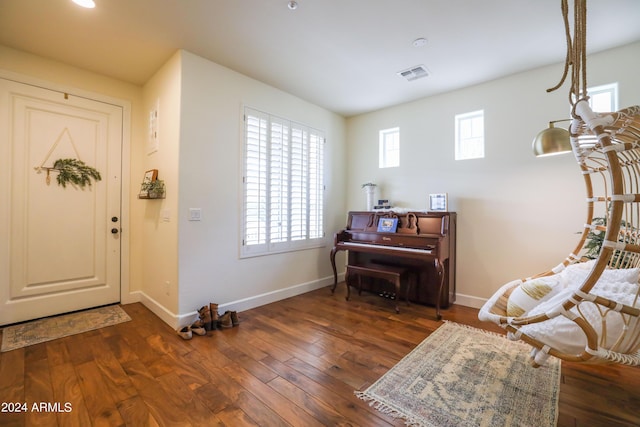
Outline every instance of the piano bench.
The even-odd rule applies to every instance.
[[[399,311],[398,301],[400,297],[401,284],[403,279],[407,277],[409,269],[401,267],[379,264],[363,264],[359,265],[347,265],[345,281],[347,288],[347,295],[346,299],[349,300],[350,296],[350,288],[349,279],[356,274],[358,278],[358,289],[360,294],[362,287],[361,279],[364,277],[376,278],[386,280],[395,286],[396,304],[395,309],[397,314]],[[407,289],[405,295],[407,303],[409,305],[409,301],[408,297],[410,289]]]

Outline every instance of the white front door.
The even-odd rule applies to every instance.
[[[0,325],[112,303],[120,301],[120,275],[121,167],[123,120],[123,107],[7,80],[0,80]],[[83,188],[70,184],[63,187],[57,183],[57,170],[46,171],[59,159],[78,159],[100,172],[101,180]]]

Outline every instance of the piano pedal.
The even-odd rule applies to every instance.
[[[389,299],[394,300],[396,299],[396,297],[395,293],[385,291],[385,292],[380,293],[379,296]]]

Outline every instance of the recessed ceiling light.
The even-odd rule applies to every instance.
[[[294,10],[297,9],[298,5],[297,1],[293,1],[293,0],[288,2],[288,7],[290,10]]]
[[[421,47],[427,44],[427,39],[425,38],[416,38],[412,43],[413,46],[416,47]]]
[[[73,2],[82,7],[89,8],[95,8],[95,2],[92,0],[72,0]]]

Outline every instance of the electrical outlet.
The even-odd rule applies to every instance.
[[[170,281],[165,281],[164,287],[164,291],[167,296],[170,296]]]

